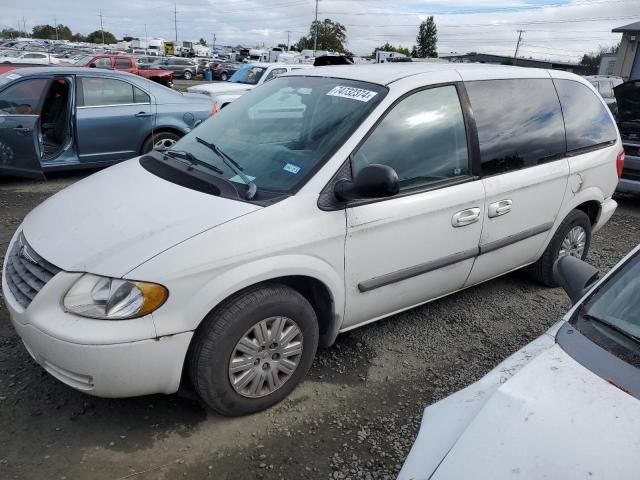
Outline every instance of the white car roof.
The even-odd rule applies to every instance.
[[[331,77],[361,81],[386,85],[406,77],[432,72],[453,71],[459,72],[464,80],[478,79],[523,78],[548,78],[549,74],[543,69],[496,65],[464,63],[440,63],[436,64],[421,62],[403,62],[399,63],[365,64],[317,67],[303,73],[293,71],[286,76],[293,76],[297,75]],[[571,74],[566,74],[572,77],[580,78]]]
[[[267,68],[272,66],[274,67],[278,67],[301,68],[306,68],[313,67],[313,65],[305,64],[296,64],[278,63],[256,62],[247,62],[246,66],[248,65]]]

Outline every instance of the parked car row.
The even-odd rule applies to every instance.
[[[0,175],[13,175],[43,178],[43,173],[56,170],[106,166],[146,152],[157,146],[168,147],[212,114],[212,100],[202,95],[180,93],[136,75],[98,68],[64,67],[36,67],[17,70],[0,75]]]

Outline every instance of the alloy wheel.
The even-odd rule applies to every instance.
[[[559,258],[566,256],[572,256],[581,259],[584,253],[587,237],[585,229],[581,226],[575,226],[566,235],[561,245],[559,253]]]

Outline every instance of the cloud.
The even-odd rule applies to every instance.
[[[618,43],[620,35],[611,33],[611,29],[640,19],[640,2],[635,0],[344,0],[319,0],[319,19],[330,18],[347,26],[348,48],[356,54],[368,54],[377,46],[386,42],[407,47],[414,45],[419,23],[429,15],[434,15],[438,29],[438,49],[440,53],[477,51],[509,55],[514,53],[518,30],[525,30],[520,55],[569,61],[579,60],[583,53]],[[218,44],[273,45],[286,42],[288,35],[292,43],[308,32],[315,13],[315,0],[177,0],[177,27],[179,40],[211,39],[215,33]],[[149,35],[171,39],[175,37],[174,2],[167,0],[145,0],[134,2],[127,0],[103,0],[98,4],[81,0],[24,0],[20,2],[4,2],[0,28],[17,27],[24,17],[28,28],[37,24],[58,22],[67,25],[75,32],[88,33],[100,28],[99,14],[102,10],[104,28],[119,37],[126,35],[141,36]]]

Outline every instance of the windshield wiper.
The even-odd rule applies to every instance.
[[[586,319],[593,322],[603,325],[626,337],[637,343],[640,343],[640,337],[637,336],[614,324],[608,321],[592,315],[587,313],[582,313],[581,316]]]
[[[246,194],[246,198],[250,200],[254,197],[257,191],[257,185],[243,173],[243,168],[216,145],[205,140],[199,137],[195,137],[196,141],[210,149],[219,156],[228,167],[236,173],[248,187]]]
[[[189,152],[184,151],[170,150],[161,151],[162,154],[173,158],[177,158],[185,160],[191,165],[187,168],[190,170],[196,165],[205,167],[220,175],[225,174],[222,170],[214,165],[212,165],[199,159]]]

